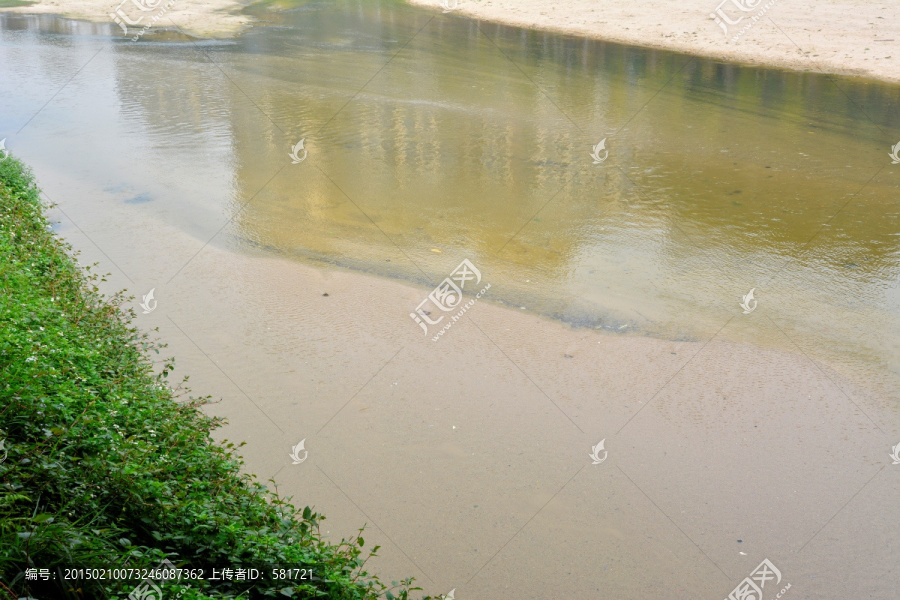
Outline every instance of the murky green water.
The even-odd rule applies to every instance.
[[[793,348],[880,388],[896,389],[900,374],[900,169],[887,155],[900,134],[900,88],[866,81],[734,66],[679,55],[485,24],[388,2],[305,2],[232,41],[171,44],[151,35],[134,44],[107,26],[33,17],[0,16],[0,135],[15,152],[37,166],[83,184],[103,199],[187,230],[199,240],[304,260],[323,261],[432,286],[468,257],[492,284],[490,299],[583,326],[700,340],[717,334],[729,319],[744,319],[746,326],[726,335],[764,345]],[[738,303],[754,287],[759,309],[744,316]],[[594,165],[591,148],[604,139],[609,158]],[[291,165],[290,147],[302,139],[308,156]],[[36,119],[17,130],[58,90]]]

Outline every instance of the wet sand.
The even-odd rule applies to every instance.
[[[887,548],[894,525],[889,509],[898,489],[886,470],[893,405],[804,356],[720,340],[743,327],[768,327],[764,310],[735,317],[715,339],[683,342],[580,329],[480,300],[437,343],[424,336],[408,314],[430,290],[368,275],[206,246],[169,225],[131,215],[126,206],[90,209],[92,193],[76,182],[56,180],[44,172],[43,183],[67,214],[80,215],[77,229],[58,211],[61,233],[85,253],[80,260],[113,271],[108,290],[130,285],[98,247],[138,280],[156,288],[157,308],[145,316],[135,302],[141,329],[156,328],[178,362],[173,381],[188,373],[194,390],[222,400],[206,409],[229,420],[217,437],[245,442],[246,471],[276,482],[279,492],[325,511],[329,536],[348,536],[367,523],[366,542],[384,546],[370,566],[389,579],[412,575],[430,594],[456,590],[456,597],[537,599],[551,597],[723,597],[766,556],[775,563],[801,597],[845,597],[870,588],[876,598],[898,569]],[[301,464],[293,465],[288,452],[302,439],[310,456]],[[591,464],[590,449],[603,439],[608,456],[600,465]],[[864,557],[866,563],[845,569],[848,557]],[[121,227],[104,227],[110,218]]]
[[[750,0],[743,3],[758,9],[747,13],[741,22],[728,27],[727,35],[710,16],[721,5],[721,0],[647,0],[635,3],[606,0],[573,0],[563,3],[540,0],[449,0],[449,5],[459,6],[451,12],[487,21],[566,33],[633,45],[670,50],[735,62],[799,70],[862,76],[893,82],[900,81],[900,5],[895,2],[858,0],[825,0],[817,2],[791,2],[784,0]],[[723,6],[723,12],[732,22],[743,16],[730,1]],[[440,0],[408,0],[413,4],[440,8]],[[754,16],[759,17],[750,29],[733,39]]]

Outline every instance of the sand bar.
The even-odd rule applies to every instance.
[[[822,0],[815,2],[794,2],[787,0],[646,0],[637,3],[608,0],[570,0],[563,4],[545,0],[448,0],[447,6],[457,6],[449,12],[488,21],[571,34],[639,46],[670,50],[735,62],[838,74],[855,75],[895,82],[900,80],[900,3],[862,0]],[[441,0],[409,0],[415,4],[441,9]],[[723,25],[718,24],[711,15],[715,15]]]
[[[822,0],[816,3],[781,0],[684,0],[680,2],[648,0],[638,3],[625,3],[608,0],[571,0],[563,4],[539,0],[408,0],[413,4],[442,9],[442,5],[452,8],[449,13],[518,26],[566,33],[633,45],[677,51],[729,61],[799,70],[861,76],[900,83],[900,3],[862,0]],[[1,10],[33,14],[52,14],[98,22],[112,22],[118,5],[132,21],[142,16],[134,10],[134,3],[155,7],[144,15],[146,21],[165,10],[156,22],[159,26],[176,27],[188,34],[204,37],[226,37],[236,35],[253,23],[253,17],[241,13],[250,0],[127,0],[120,5],[104,0],[39,0],[33,4]]]
[[[248,0],[205,0],[201,2],[188,0],[110,0],[39,0],[29,5],[1,9],[5,11],[27,14],[56,14],[67,18],[97,22],[113,23],[117,12],[129,28],[128,35],[133,35],[147,25],[163,28],[176,28],[187,34],[200,37],[229,37],[237,34],[252,23],[252,17],[241,13],[242,9],[252,3]],[[148,9],[142,11],[138,5]]]

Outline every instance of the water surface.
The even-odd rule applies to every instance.
[[[158,324],[198,390],[224,400],[209,409],[232,420],[224,434],[243,441],[248,471],[278,479],[282,492],[323,508],[335,538],[367,522],[388,563],[374,563],[392,578],[414,574],[430,594],[457,588],[459,598],[722,597],[765,556],[777,562],[801,596],[886,597],[897,568],[886,549],[896,537],[886,431],[896,418],[900,375],[900,286],[898,268],[900,166],[887,157],[898,131],[900,88],[861,80],[735,66],[680,55],[474,22],[389,2],[298,2],[260,26],[233,40],[195,42],[154,30],[132,43],[115,26],[41,17],[0,15],[0,138],[34,169],[61,222],[58,230],[139,297],[154,287],[160,308],[138,321],[147,330]],[[477,313],[434,345],[406,315],[464,258],[474,261],[492,288]],[[302,465],[290,465],[288,450],[304,438],[311,457]],[[592,466],[587,451],[603,439],[610,460]],[[738,304],[752,287],[760,304],[746,316]],[[290,148],[303,139],[306,159],[292,165]],[[609,154],[597,165],[589,153],[602,139]],[[413,284],[356,276],[347,268]]]
[[[881,389],[895,390],[900,373],[900,300],[898,270],[900,168],[887,157],[899,124],[900,87],[862,80],[737,66],[676,54],[488,24],[384,2],[300,2],[235,40],[173,43],[152,31],[137,43],[117,35],[114,27],[52,18],[2,15],[0,129],[9,147],[42,167],[87,186],[103,200],[187,231],[199,241],[305,261],[324,262],[432,286],[468,257],[492,284],[490,299],[580,326],[682,339],[708,340],[734,317],[757,320],[738,338],[799,351]],[[742,316],[739,302],[754,287],[760,310]],[[290,148],[303,138],[307,159],[291,165]],[[590,148],[604,139],[609,158],[595,165]]]

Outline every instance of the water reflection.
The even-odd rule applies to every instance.
[[[898,292],[899,170],[889,168],[887,132],[898,129],[900,87],[867,81],[728,65],[676,54],[443,17],[394,2],[298,2],[295,9],[272,18],[276,23],[225,43],[159,44],[151,35],[135,45],[117,40],[111,51],[120,128],[93,131],[98,137],[143,136],[154,161],[127,167],[149,190],[153,202],[135,203],[134,210],[154,210],[203,239],[217,216],[237,215],[223,238],[239,248],[334,263],[431,285],[465,257],[472,259],[492,283],[492,299],[586,326],[642,330],[665,336],[702,338],[718,332],[751,286],[777,328],[750,335],[758,343],[802,348],[808,355],[871,379],[898,376],[900,305]],[[18,46],[62,43],[55,36],[72,23],[51,18],[2,17],[3,33],[30,32],[29,41],[14,37]],[[589,148],[605,137],[611,155],[602,165],[592,165]],[[303,137],[310,157],[299,165],[290,165],[289,148]],[[79,35],[99,35],[103,26],[79,25]],[[176,172],[178,198],[162,189]],[[725,331],[736,340],[746,333]]]

